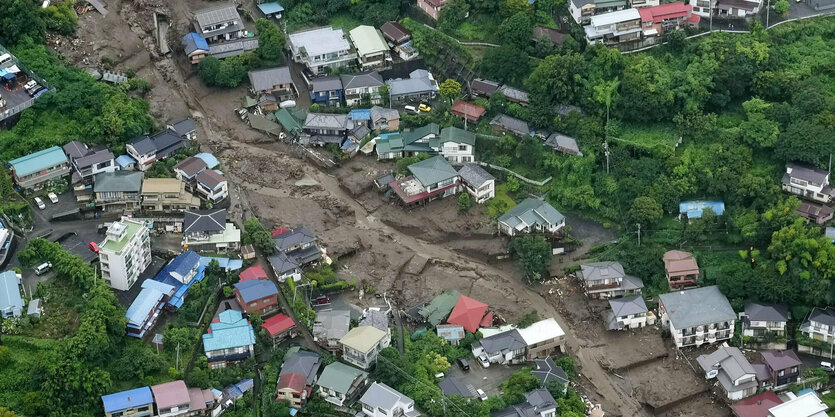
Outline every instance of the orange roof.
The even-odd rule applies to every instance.
[[[472,121],[476,121],[486,112],[486,108],[461,100],[459,100],[453,104],[450,110],[452,114],[456,115],[460,117],[465,117]]]
[[[299,374],[295,373],[287,373],[279,377],[277,384],[277,390],[289,388],[296,392],[301,392],[305,389],[306,379],[305,377]],[[276,399],[279,401],[282,399],[278,398]]]
[[[249,280],[258,279],[268,279],[266,272],[260,264],[256,264],[240,272],[239,277],[241,282]]]
[[[295,325],[294,321],[288,316],[284,314],[278,314],[272,317],[271,317],[264,322],[262,326],[270,335],[272,337],[276,335],[289,329]]]
[[[487,310],[488,306],[483,303],[463,295],[462,294],[452,311],[447,321],[448,323],[461,325],[467,331],[474,333],[478,330],[479,325]]]
[[[676,275],[683,274],[699,274],[699,269],[698,264],[691,253],[675,250],[667,251],[663,256],[663,260],[665,264],[665,269],[668,274]]]
[[[493,322],[494,313],[491,311],[486,314],[483,318],[480,323],[480,327],[491,327]]]
[[[638,10],[643,22],[654,22],[661,21],[668,19],[689,16],[692,12],[692,5],[686,5],[682,2],[677,2],[642,8],[638,9]]]

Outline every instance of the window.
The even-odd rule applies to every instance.
[[[784,370],[780,370],[778,373],[778,377],[779,376],[781,377],[785,375],[785,371]]]
[[[468,150],[468,146],[464,144],[462,144],[458,146],[458,151],[465,152]]]

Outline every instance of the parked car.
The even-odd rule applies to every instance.
[[[37,82],[34,80],[30,80],[23,86],[24,90],[27,90],[37,86]]]
[[[41,88],[31,97],[36,98],[37,98],[41,95],[49,91],[49,90],[45,88]]]
[[[44,210],[46,207],[44,203],[39,197],[35,197],[34,200],[35,204],[37,205],[39,209]]]
[[[418,114],[419,112],[415,107],[410,105],[406,105],[404,108],[405,111],[408,112],[415,114]]]
[[[830,372],[835,372],[835,368],[832,363],[823,361],[823,362],[820,363],[822,368],[827,371]]]
[[[26,89],[27,94],[31,97],[33,97],[39,92],[44,89],[43,87],[37,84],[36,85],[28,89]]]
[[[88,245],[89,249],[93,252],[95,253],[99,253],[99,247],[97,243],[95,242],[90,242]]]
[[[486,394],[483,390],[479,388],[476,391],[481,401],[486,401],[488,398]]]
[[[54,204],[57,204],[59,200],[58,199],[57,195],[53,192],[50,192],[48,195],[49,200]]]
[[[296,102],[293,100],[284,100],[286,101],[282,101],[279,105],[279,107],[283,109],[286,108],[292,108],[296,107]]]
[[[490,365],[489,361],[486,355],[484,354],[478,356],[477,359],[480,365],[484,368],[488,368]]]
[[[326,295],[322,295],[324,296],[320,296],[313,300],[313,304],[316,305],[323,305],[330,304],[330,297]]]
[[[468,371],[470,370],[470,366],[467,360],[463,358],[457,358],[457,363],[460,369],[464,371]]]
[[[47,272],[51,269],[52,265],[49,261],[45,263],[41,264],[35,268],[35,272],[38,276],[43,274]]]
[[[436,379],[437,380],[439,381],[443,379],[445,375],[443,372],[438,372],[440,373],[436,373],[434,376]]]
[[[425,103],[421,103],[418,108],[421,112],[429,112],[431,111],[431,107],[430,105]]]

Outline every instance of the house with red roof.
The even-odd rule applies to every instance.
[[[464,329],[474,334],[478,329],[487,312],[488,305],[466,296],[461,295],[449,316],[447,323],[461,325]],[[489,319],[492,321],[492,314]]]
[[[450,109],[450,112],[454,115],[459,117],[464,118],[472,122],[478,121],[482,115],[486,112],[486,108],[461,100],[459,100],[454,103]]]
[[[246,269],[239,274],[240,282],[251,280],[267,280],[268,277],[266,272],[260,264],[256,264]]]
[[[291,317],[281,313],[267,319],[262,325],[262,328],[266,330],[276,345],[288,338],[292,338],[296,337],[296,326]]]
[[[769,409],[783,403],[783,401],[772,391],[767,391],[760,394],[756,395],[735,403],[732,407],[733,412],[735,417],[769,417]]]
[[[700,20],[700,16],[693,13],[693,6],[682,2],[675,2],[649,7],[645,7],[638,9],[641,17],[643,34],[644,38],[664,35],[665,32],[686,26],[698,26]]]

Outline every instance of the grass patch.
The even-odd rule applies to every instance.
[[[472,15],[469,19],[461,24],[456,30],[454,36],[461,41],[468,42],[477,42],[498,43],[497,36],[497,30],[485,30],[485,28],[498,28],[502,22],[500,18],[496,15]]]
[[[492,218],[497,218],[516,205],[516,203],[508,194],[506,183],[502,183],[495,186],[495,197],[487,202],[487,209],[488,215]]]
[[[820,397],[821,401],[825,403],[827,406],[831,407],[835,406],[835,391],[830,391],[830,392]],[[828,414],[830,416],[834,415],[835,411],[833,411]]]
[[[0,404],[13,410],[20,410],[27,392],[37,391],[39,388],[34,382],[36,378],[33,374],[35,367],[41,360],[42,355],[54,345],[57,341],[49,339],[39,339],[22,336],[3,335],[3,345],[9,348],[11,362],[0,369]]]
[[[362,23],[356,19],[348,13],[340,13],[330,18],[329,24],[335,28],[342,29],[346,31],[349,31],[355,28]]]
[[[615,139],[634,145],[649,148],[653,148],[659,145],[666,146],[672,148],[677,140],[679,136],[675,128],[672,123],[658,123],[652,125],[625,123],[621,127],[620,132]]]

